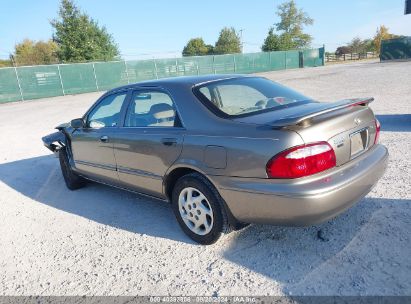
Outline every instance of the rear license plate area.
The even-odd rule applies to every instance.
[[[360,130],[350,134],[351,152],[351,158],[355,157],[363,152],[367,149],[368,145],[368,127],[364,129]]]

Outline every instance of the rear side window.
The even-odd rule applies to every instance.
[[[163,92],[146,90],[148,91],[138,91],[134,93],[128,108],[125,121],[125,127],[170,127],[174,126],[175,116],[175,108],[171,97],[167,94]]]
[[[218,92],[221,99],[222,106],[221,109],[228,114],[232,115],[236,115],[240,110],[249,108],[250,102],[255,104],[259,101],[267,98],[259,91],[252,87],[244,85],[230,84],[226,85],[222,85],[218,87]]]
[[[199,98],[206,101],[213,108],[226,116],[244,116],[251,115],[257,112],[273,110],[280,107],[285,107],[291,104],[303,101],[309,100],[309,98],[288,88],[264,78],[254,77],[245,77],[213,82],[194,88],[194,91]]]

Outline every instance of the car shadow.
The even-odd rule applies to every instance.
[[[313,226],[305,227],[251,226],[239,233],[231,240],[230,245],[223,253],[225,259],[252,271],[270,278],[282,284],[283,291],[288,294],[301,292],[301,286],[311,288],[315,281],[321,281],[321,271],[329,271],[333,273],[343,273],[345,269],[336,269],[338,263],[333,260],[336,256],[346,256],[345,251],[363,252],[357,247],[359,243],[366,249],[369,245],[364,234],[370,233],[379,236],[381,232],[375,231],[368,225],[382,207],[397,204],[411,207],[411,200],[405,199],[390,199],[366,197],[343,214],[327,222]],[[330,260],[329,265],[325,265]]]
[[[411,132],[411,114],[391,114],[389,115],[376,115],[377,119],[380,121],[381,125],[381,131],[394,132]]]
[[[90,183],[84,188],[73,191],[67,190],[60,169],[58,160],[51,155],[47,155],[8,163],[0,164],[0,181],[24,195],[38,202],[60,210],[86,218],[95,222],[136,233],[169,239],[190,244],[196,244],[180,230],[169,203],[143,197],[129,192],[95,183]]]

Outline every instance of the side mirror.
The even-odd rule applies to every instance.
[[[75,119],[71,120],[71,124],[70,122],[71,127],[75,129],[79,129],[84,127],[84,123],[82,118],[77,118],[79,119]]]

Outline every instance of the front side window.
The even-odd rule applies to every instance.
[[[148,91],[140,91],[134,93],[128,108],[125,121],[125,127],[174,127],[175,117],[176,117],[174,104],[170,96],[163,92],[146,90]]]
[[[264,78],[254,77],[245,77],[211,82],[194,89],[194,92],[196,92],[212,106],[226,115],[233,116],[251,115],[256,112],[264,111],[286,106],[297,102],[310,100],[308,98],[292,90]]]
[[[91,128],[116,127],[119,122],[121,109],[124,101],[126,97],[127,93],[122,93],[120,94],[115,94],[105,97],[91,112],[88,116],[87,126]]]

